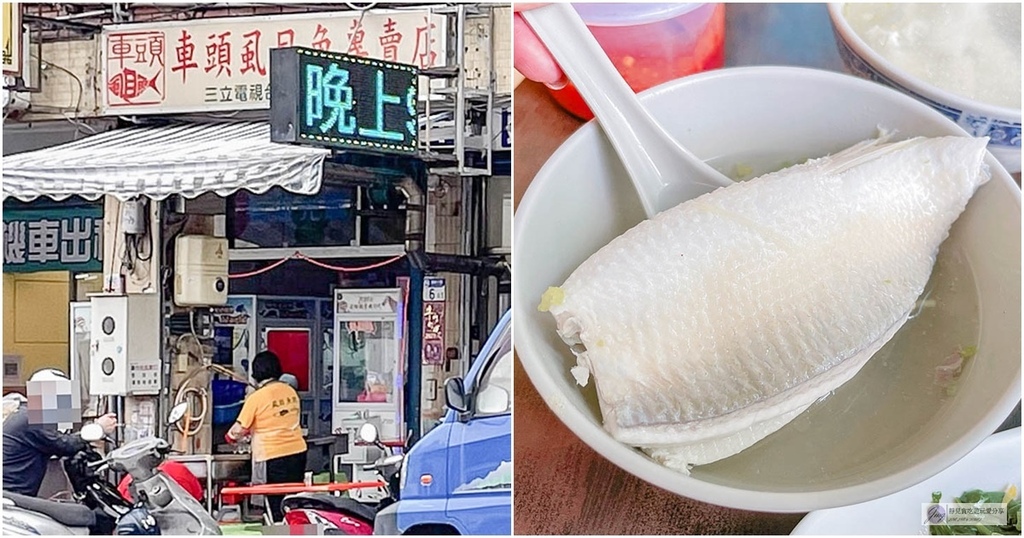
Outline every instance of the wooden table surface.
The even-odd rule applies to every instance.
[[[729,509],[681,497],[651,485],[616,467],[579,440],[546,406],[517,360],[515,367],[514,474],[514,530],[515,534],[789,534],[804,514],[772,514]],[[833,42],[824,5],[734,4],[727,6],[726,65],[787,64],[839,70],[843,67]],[[514,201],[517,206],[532,179],[556,148],[583,124],[556,105],[542,85],[526,81],[514,93]]]

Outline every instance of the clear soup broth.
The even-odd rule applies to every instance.
[[[858,483],[857,472],[896,450],[917,432],[940,419],[951,397],[950,390],[935,381],[935,368],[954,352],[977,345],[980,329],[978,294],[969,260],[958,247],[956,227],[942,246],[925,293],[928,297],[924,307],[898,331],[894,337],[874,355],[854,378],[814,404],[792,422],[741,453],[714,463],[693,468],[694,478],[726,485],[749,484],[749,476],[757,474],[759,483],[774,491],[808,491],[824,481],[833,486],[848,475],[850,485]],[[761,156],[740,159],[740,171],[754,170],[748,177],[735,178],[736,166],[710,162],[719,170],[736,179],[749,179],[803,160],[789,161]],[[970,375],[971,358],[964,361],[960,381]]]

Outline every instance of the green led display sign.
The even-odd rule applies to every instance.
[[[299,47],[271,49],[271,141],[327,147],[397,153],[412,153],[418,150],[417,92],[418,70],[413,66]]]

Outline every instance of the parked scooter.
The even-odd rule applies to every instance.
[[[117,522],[113,534],[191,534],[220,535],[219,526],[203,507],[176,482],[157,468],[171,451],[168,442],[156,436],[134,441],[112,451],[104,457],[89,448],[63,462],[77,503],[60,502],[3,492],[2,534],[31,535],[72,535],[89,534],[89,528],[96,524],[96,509]],[[119,495],[116,489],[100,476],[107,468],[131,474],[137,502],[133,507]],[[104,433],[100,425],[90,424],[82,428],[81,435],[84,440],[92,442],[104,439]],[[170,425],[184,418],[188,405],[184,403],[173,408],[168,419]]]
[[[360,428],[359,437],[363,442],[375,445],[384,451],[385,455],[372,464],[365,466],[363,470],[376,470],[385,483],[386,494],[378,503],[372,504],[362,503],[351,498],[338,496],[328,493],[300,493],[285,497],[282,502],[282,508],[285,512],[284,519],[286,525],[317,525],[322,527],[325,534],[336,535],[373,535],[373,523],[377,513],[386,507],[398,501],[400,492],[400,472],[404,456],[400,454],[388,455],[389,449],[380,441],[378,431],[374,425],[367,423]]]

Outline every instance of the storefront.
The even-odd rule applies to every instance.
[[[44,368],[57,368],[67,372],[71,366],[69,356],[70,334],[66,329],[73,320],[68,308],[68,301],[99,290],[102,254],[102,204],[74,197],[58,201],[43,197],[28,203],[6,198],[3,205],[4,237],[3,263],[4,339],[4,392],[24,390],[24,382],[34,371]],[[81,138],[76,126],[64,121],[43,121],[24,126],[4,126],[4,158],[15,153],[42,149]]]
[[[91,242],[77,247],[77,255],[99,253],[77,270],[103,273],[101,293],[159,296],[160,312],[169,314],[161,329],[129,327],[129,331],[163,334],[166,350],[149,363],[164,366],[159,382],[149,387],[135,384],[133,358],[129,358],[128,391],[96,404],[102,410],[113,410],[124,416],[126,440],[159,432],[162,411],[196,387],[197,409],[210,409],[189,431],[191,451],[201,454],[232,451],[218,442],[237,413],[245,386],[223,374],[183,386],[197,362],[178,366],[183,335],[193,331],[207,347],[194,352],[201,358],[233,370],[241,381],[247,379],[248,361],[260,349],[272,349],[300,381],[304,425],[317,468],[332,468],[353,479],[353,465],[330,457],[352,451],[347,438],[334,435],[360,426],[333,419],[346,400],[359,404],[359,421],[365,421],[367,402],[378,397],[361,394],[364,386],[385,397],[374,405],[383,430],[399,440],[405,431],[404,385],[419,364],[418,325],[408,320],[422,318],[419,296],[408,291],[423,276],[406,255],[407,227],[406,199],[396,187],[415,191],[415,163],[406,163],[407,170],[386,168],[394,159],[378,159],[374,168],[342,162],[326,150],[271,143],[267,124],[215,123],[128,128],[101,134],[74,143],[7,157],[4,169],[4,199],[25,201],[75,197],[86,200],[105,198],[107,243],[101,252],[102,205],[94,202],[78,210],[64,203],[53,216],[41,209],[5,212],[6,263],[10,268],[47,269],[37,262],[72,250],[60,230],[79,232],[87,219]],[[250,306],[237,312],[176,304],[176,239],[181,235],[220,237],[228,244],[228,306],[248,296]],[[377,289],[395,297],[390,323],[382,318],[337,320],[342,290],[354,289],[372,297]],[[38,298],[10,301],[10,320],[23,324],[54,313],[39,307]],[[91,341],[81,329],[89,326],[89,302],[72,302],[71,309],[79,325],[69,353],[74,357],[87,349],[77,343]],[[251,314],[254,331],[237,337],[230,328],[241,312]],[[14,289],[41,289],[41,282],[13,284]],[[67,347],[61,346],[54,359],[66,365]],[[68,320],[67,277],[61,313]],[[72,375],[87,381],[80,368],[72,361]],[[388,346],[373,346],[386,329]],[[339,342],[352,353],[333,354]],[[40,331],[44,334],[66,333],[67,320],[58,331]],[[341,335],[338,328],[358,328]]]
[[[505,307],[489,291],[508,284],[507,251],[461,248],[485,241],[487,213],[502,203],[484,195],[486,179],[446,175],[451,190],[431,191],[436,169],[457,160],[421,150],[417,137],[423,124],[416,107],[429,83],[415,72],[445,62],[447,15],[413,10],[294,15],[111,26],[102,30],[101,110],[119,119],[121,128],[43,150],[4,157],[3,194],[6,205],[77,199],[89,204],[98,219],[95,266],[82,278],[101,294],[127,298],[127,346],[135,352],[112,367],[113,375],[96,360],[98,325],[112,300],[65,293],[64,313],[73,375],[83,380],[115,377],[114,384],[90,387],[96,409],[120,414],[123,440],[161,434],[167,409],[179,400],[191,402],[190,419],[168,439],[196,462],[220,461],[236,481],[248,480],[222,436],[240,409],[253,355],[264,348],[274,351],[298,381],[311,472],[330,471],[337,480],[355,480],[377,449],[355,445],[353,431],[365,422],[375,422],[385,441],[402,442],[420,436],[424,402],[442,402],[444,376],[461,374]],[[303,111],[303,124],[340,132],[334,92],[338,66],[330,63],[328,31],[340,31],[355,21],[365,26],[367,54],[410,61],[349,86],[367,111],[351,110],[357,133],[340,144],[316,138],[283,140],[268,103],[285,85],[272,79],[271,47],[312,43],[309,56],[324,59],[320,78],[304,79],[293,72],[292,83],[316,84],[317,108]],[[251,50],[245,65],[193,68],[181,52],[210,33],[237,41],[234,51]],[[389,46],[374,33],[394,31],[410,38]],[[31,307],[11,306],[19,324],[36,314]],[[389,84],[405,70],[414,74],[400,91]],[[130,50],[146,55],[164,54],[163,61],[141,62]],[[406,133],[400,143],[391,138],[398,130]],[[359,65],[383,66],[360,58]],[[460,248],[434,249],[443,243]]]

